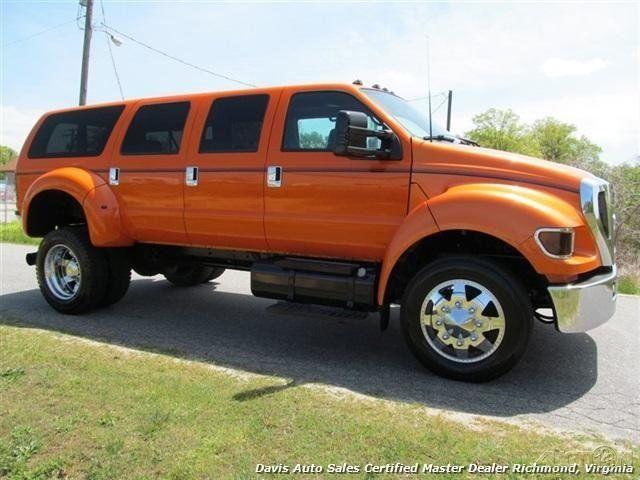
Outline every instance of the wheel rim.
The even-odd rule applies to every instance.
[[[469,363],[478,362],[489,357],[497,350],[503,339],[505,330],[505,319],[503,309],[494,294],[486,287],[473,281],[462,279],[455,279],[438,284],[426,296],[421,306],[420,317],[421,329],[428,343],[439,355],[458,363]]]
[[[49,290],[57,299],[66,301],[71,299],[78,293],[81,283],[81,270],[79,262],[74,252],[68,247],[59,243],[47,251],[44,262],[44,274],[46,283]]]

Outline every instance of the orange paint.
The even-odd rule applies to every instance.
[[[365,260],[380,264],[378,302],[382,303],[391,271],[403,252],[416,242],[439,231],[463,229],[492,235],[519,250],[539,273],[554,281],[571,278],[600,266],[598,252],[580,209],[578,191],[581,179],[588,174],[577,169],[513,154],[443,142],[430,142],[412,137],[398,122],[369,99],[356,85],[322,84],[163,97],[110,104],[125,106],[101,155],[75,158],[28,158],[29,146],[44,118],[40,120],[28,138],[18,160],[18,206],[26,226],[31,200],[44,190],[61,190],[73,196],[85,210],[92,242],[97,246],[126,246],[138,242],[207,247],[312,257]],[[287,109],[293,94],[307,91],[339,91],[351,94],[383,121],[399,137],[403,153],[401,160],[379,160],[337,156],[329,151],[282,151],[282,145]],[[199,141],[212,102],[221,97],[266,94],[269,98],[257,152],[199,153]],[[180,101],[191,102],[179,151],[169,155],[122,155],[120,148],[129,125],[139,106]],[[532,238],[537,228],[558,226],[576,229],[575,255],[563,261],[545,256]],[[272,189],[265,184],[267,166],[282,167],[282,187]],[[185,186],[185,167],[199,167],[198,186]],[[120,185],[107,184],[109,167],[120,168]]]

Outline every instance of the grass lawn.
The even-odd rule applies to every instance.
[[[0,241],[10,243],[37,245],[41,242],[39,238],[33,238],[26,236],[22,229],[21,223],[17,221],[6,223],[0,223]]]
[[[555,455],[556,463],[572,463],[603,440],[553,435],[484,420],[471,425],[431,414],[422,406],[358,397],[315,386],[297,386],[279,378],[249,374],[232,374],[207,364],[180,360],[168,355],[145,353],[87,341],[53,332],[2,325],[0,335],[0,478],[129,478],[287,478],[294,475],[256,475],[255,463],[276,464],[314,463],[325,466],[345,462],[352,464],[423,463],[453,464],[534,462],[546,452],[545,459]],[[398,476],[360,473],[352,478],[394,478]],[[624,455],[636,457],[636,473],[639,468],[640,449],[636,446]],[[469,478],[473,475],[444,475],[437,478]]]

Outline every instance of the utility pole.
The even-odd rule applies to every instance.
[[[446,127],[447,131],[450,131],[451,123],[451,118],[452,98],[452,90],[448,90],[448,101],[447,114],[447,118]]]
[[[92,35],[92,20],[93,0],[81,0],[80,4],[86,3],[86,8],[83,49],[81,75],[79,102],[81,106],[86,104],[87,90],[88,76],[90,52],[90,47]]]

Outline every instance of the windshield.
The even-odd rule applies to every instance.
[[[395,95],[381,90],[369,89],[361,89],[371,100],[392,116],[407,130],[414,136],[423,138],[430,136],[428,115],[425,115],[411,105],[405,100]],[[452,134],[435,122],[432,122],[432,130],[431,135],[434,137],[441,135],[452,136]]]

